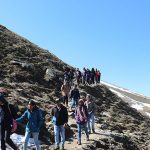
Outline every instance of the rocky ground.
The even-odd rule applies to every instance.
[[[34,99],[39,107],[43,110],[45,118],[45,123],[42,128],[40,135],[40,139],[45,143],[42,146],[44,150],[53,149],[54,142],[53,129],[52,123],[50,121],[50,111],[51,107],[55,104],[55,100],[61,95],[60,90],[61,85],[63,80],[62,76],[65,69],[69,68],[74,69],[62,61],[48,51],[40,48],[36,45],[12,32],[0,24],[0,87],[7,89],[9,94],[8,97],[8,101],[15,104],[16,108],[18,111],[18,115],[22,114],[26,108],[29,99]],[[149,134],[150,128],[149,126],[150,122],[149,118],[144,116],[136,110],[130,107],[128,103],[125,102],[120,98],[109,90],[106,86],[102,85],[92,86],[86,86],[80,85],[80,91],[83,95],[87,93],[92,95],[96,103],[96,134],[91,134],[89,143],[85,139],[83,134],[83,141],[81,146],[77,146],[76,142],[76,138],[77,128],[74,121],[73,113],[69,114],[69,124],[71,128],[66,133],[67,138],[66,147],[67,150],[74,149],[82,149],[87,150],[102,149],[106,150],[110,149],[119,150],[142,150],[146,143],[150,143]],[[24,134],[24,125],[20,125],[17,133]]]

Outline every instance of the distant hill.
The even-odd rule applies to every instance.
[[[45,125],[43,125],[40,135],[41,140],[44,142],[45,149],[52,149],[54,143],[53,126],[48,117],[50,113],[51,108],[55,103],[56,98],[61,96],[60,88],[62,84],[63,80],[63,74],[66,69],[75,69],[64,62],[51,53],[47,50],[43,49],[32,43],[26,39],[9,30],[0,24],[0,87],[8,89],[9,95],[8,100],[16,106],[18,110],[18,114],[21,115],[26,108],[29,99],[34,99],[39,107],[43,110],[45,117],[46,115]],[[102,84],[88,86],[82,85],[79,86],[80,91],[81,95],[87,94],[91,94],[94,99],[96,103],[96,128],[97,134],[90,135],[91,141],[78,147],[75,143],[76,139],[76,131],[77,129],[74,121],[74,117],[73,113],[69,115],[69,123],[71,128],[67,133],[67,139],[71,144],[66,144],[66,149],[71,150],[80,149],[89,150],[102,149],[106,150],[110,149],[119,150],[141,150],[145,144],[150,142],[149,136],[150,130],[149,126],[150,122],[149,118],[142,114],[134,108],[131,107],[133,103],[130,103],[131,99],[140,102],[145,102],[149,103],[149,98],[126,91],[121,89],[102,82]],[[19,126],[17,133],[22,135],[24,132],[24,126]]]

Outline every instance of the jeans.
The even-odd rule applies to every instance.
[[[58,147],[59,145],[59,134],[61,137],[61,146],[64,147],[65,139],[65,127],[64,129],[63,125],[57,126],[58,125],[54,125],[55,141],[55,146]]]
[[[91,131],[91,127],[92,125],[92,130],[96,129],[94,127],[95,120],[94,113],[90,113],[92,114],[89,114],[87,125],[88,129],[88,131]]]
[[[94,126],[95,120],[94,113],[91,113],[90,115],[89,113],[87,125],[88,129],[88,131],[91,131],[91,126],[93,131],[95,129]]]
[[[32,134],[36,148],[36,150],[40,150],[39,141],[38,140],[39,132],[28,132],[26,131],[25,135],[25,139],[24,146],[23,150],[27,150],[27,147],[29,139],[31,135]]]
[[[72,108],[75,104],[77,108],[78,104],[78,99],[76,99],[72,98],[72,102],[70,108]]]
[[[85,129],[86,137],[89,138],[89,135],[86,123],[82,124],[77,123],[78,133],[78,142],[81,142],[81,130],[83,127],[84,131]]]

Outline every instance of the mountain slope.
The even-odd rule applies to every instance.
[[[45,114],[50,109],[44,107],[48,104],[54,104],[55,98],[60,95],[60,87],[62,83],[62,77],[63,73],[66,68],[71,68],[71,67],[46,50],[43,49],[32,43],[26,39],[12,32],[5,27],[1,25],[0,26],[0,82],[0,86],[7,89],[9,94],[8,100],[12,103],[19,107],[19,114],[23,113],[26,108],[29,99],[34,99],[38,104],[38,106],[42,108]],[[49,138],[50,136],[44,126],[43,132],[44,132],[43,136],[48,134]],[[23,130],[20,131],[23,133]],[[47,139],[47,137],[44,138]],[[50,143],[50,139],[49,140]]]
[[[0,24],[0,86],[6,88],[9,93],[8,101],[15,104],[18,110],[19,115],[23,113],[26,108],[29,99],[34,99],[37,103],[39,107],[43,110],[45,117],[46,115],[45,125],[43,125],[40,136],[43,142],[47,144],[45,149],[51,149],[54,143],[53,126],[49,120],[49,116],[50,110],[56,99],[61,96],[60,89],[61,85],[63,81],[63,73],[66,68],[74,69],[72,67],[63,62],[58,58],[46,50],[40,48],[34,44],[12,32]],[[143,115],[135,109],[131,108],[129,104],[123,100],[123,96],[119,97],[110,90],[108,86],[101,84],[103,85],[89,86],[80,85],[80,91],[82,96],[88,93],[92,95],[96,103],[96,128],[97,134],[91,136],[91,141],[81,146],[74,145],[76,140],[76,134],[77,128],[75,124],[73,114],[70,115],[69,119],[69,123],[72,129],[66,132],[67,140],[71,143],[70,145],[66,144],[68,150],[72,149],[86,149],[90,150],[97,149],[110,149],[137,150],[141,150],[145,142],[149,142],[149,137],[148,133],[150,132],[149,122],[150,123],[149,119]],[[22,125],[17,132],[18,133],[24,134],[24,129]]]
[[[46,93],[50,94],[55,95],[54,91],[51,91],[55,85],[55,81],[54,83],[55,77],[58,81],[61,80],[58,83],[62,82],[60,77],[61,77],[65,69],[69,67],[68,65],[46,50],[40,48],[34,44],[27,40],[10,31],[6,28],[5,27],[0,25],[0,78],[1,82],[0,80],[1,85],[9,85],[11,90],[13,89],[18,91],[19,92],[20,90],[20,94],[25,95],[31,97],[28,93],[28,88],[30,88],[34,94],[35,92],[37,96],[42,97],[44,96],[44,93],[40,95],[39,95],[38,91],[40,90]],[[46,71],[48,68],[50,73],[48,77],[47,78]],[[8,89],[9,91],[9,86]]]

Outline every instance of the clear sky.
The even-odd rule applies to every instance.
[[[100,69],[102,73],[102,80],[109,82],[145,95],[150,96],[150,0],[23,0],[0,0],[0,23],[15,32],[43,48],[47,49],[72,66],[81,68],[86,67],[92,68],[93,67]]]

